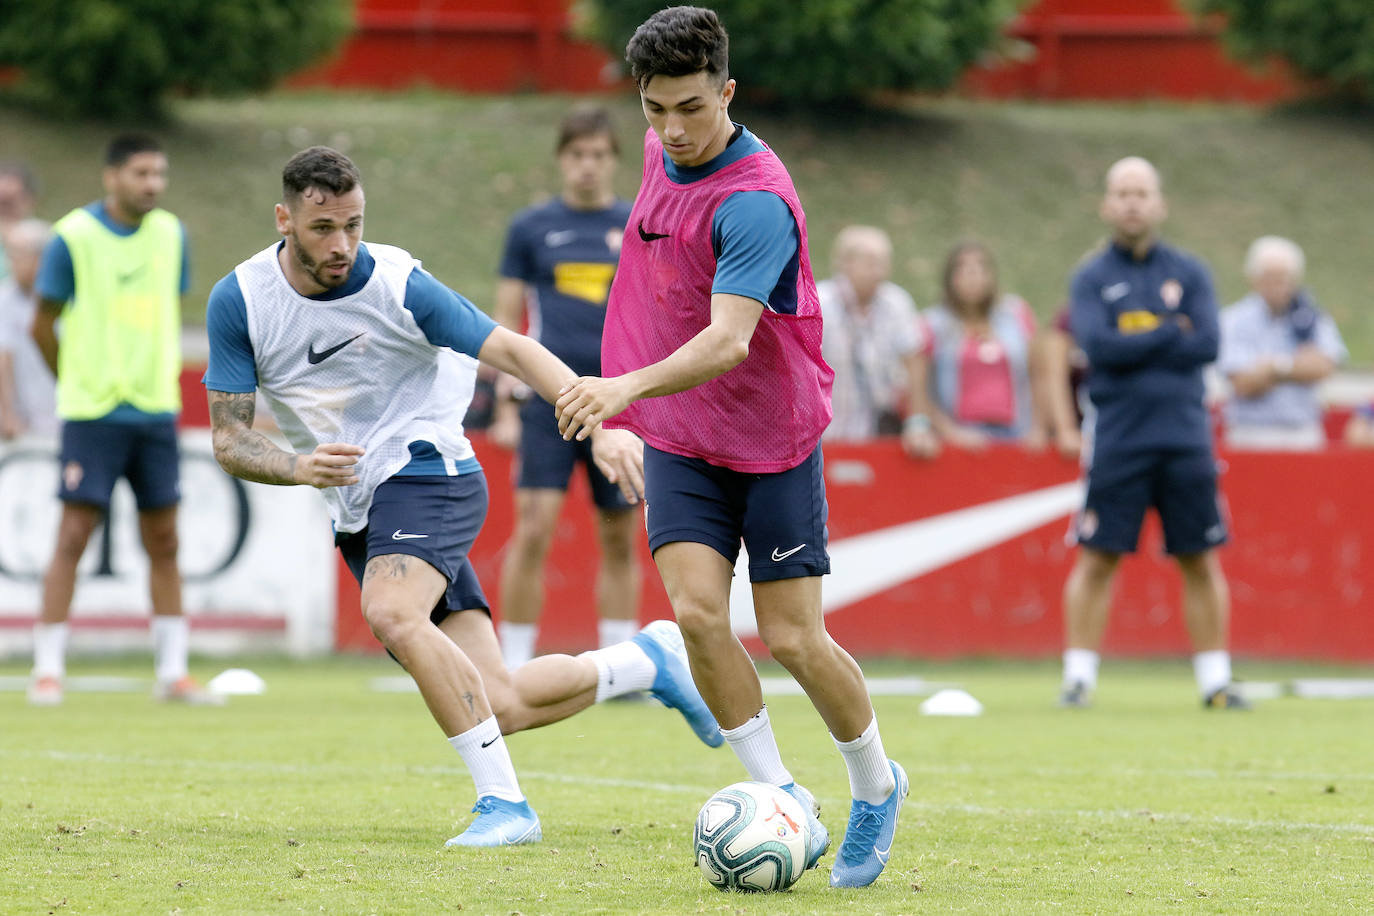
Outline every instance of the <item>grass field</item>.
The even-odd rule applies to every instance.
[[[252,661],[270,685],[265,696],[235,698],[223,709],[165,708],[138,694],[74,694],[58,709],[30,709],[18,693],[0,694],[0,912],[5,914],[564,913],[1130,913],[1368,913],[1374,896],[1374,733],[1368,728],[1374,702],[1274,699],[1245,715],[1200,711],[1185,663],[1107,662],[1096,709],[1070,712],[1053,708],[1058,669],[1049,663],[871,664],[869,674],[912,675],[963,685],[987,706],[980,719],[937,719],[918,715],[919,697],[876,697],[887,748],[911,773],[912,789],[889,868],[869,890],[839,893],[825,886],[832,853],[785,895],[724,895],[708,886],[690,861],[690,827],[700,804],[716,789],[743,776],[732,754],[698,745],[677,716],[654,705],[611,704],[509,741],[523,787],[544,822],[545,842],[522,848],[459,852],[441,846],[470,819],[471,781],[414,695],[373,693],[370,679],[400,672],[383,660],[340,658],[317,662]],[[849,801],[841,760],[804,698],[778,695],[769,704],[786,759],[797,778],[813,789],[837,841]],[[148,676],[146,659],[80,662],[70,673]],[[1329,668],[1241,664],[1241,672],[1254,679],[1341,673]],[[12,662],[0,675],[24,673]]]
[[[757,110],[741,99],[731,111],[777,149],[790,168],[807,209],[817,274],[828,273],[830,245],[838,229],[849,222],[870,222],[890,229],[896,244],[895,277],[924,307],[937,298],[942,259],[953,240],[969,234],[988,240],[1000,258],[1005,287],[1021,292],[1043,318],[1059,307],[1072,265],[1104,234],[1095,214],[1104,170],[1128,152],[1149,156],[1162,167],[1172,208],[1166,234],[1210,261],[1223,303],[1245,291],[1240,266],[1247,243],[1265,232],[1291,235],[1308,250],[1310,284],[1345,332],[1355,366],[1374,367],[1374,311],[1366,307],[1370,286],[1367,240],[1374,226],[1374,124],[1367,116],[1218,106],[981,104],[930,100],[880,114],[781,115]],[[369,191],[367,237],[411,248],[440,278],[488,308],[505,227],[513,212],[557,189],[552,150],[555,123],[573,99],[555,96],[468,97],[435,93],[380,96],[287,92],[241,101],[191,101],[177,105],[175,122],[158,128],[170,150],[174,178],[166,202],[189,225],[195,270],[188,317],[198,319],[211,285],[241,260],[273,240],[271,205],[278,199],[280,166],[294,151],[313,142],[339,146],[358,159]],[[52,218],[99,195],[98,155],[112,127],[50,120],[13,105],[0,107],[0,157],[31,161],[45,183],[44,214]],[[643,118],[632,95],[602,98],[616,110],[625,151],[619,190],[631,196],[638,185]]]

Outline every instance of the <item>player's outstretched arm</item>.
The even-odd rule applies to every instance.
[[[564,387],[556,402],[560,431],[565,439],[584,439],[600,422],[616,415],[636,400],[684,391],[723,374],[745,360],[749,352],[749,342],[762,315],[763,303],[750,298],[731,294],[716,293],[711,298],[711,321],[706,327],[662,360],[615,378],[583,377]]]
[[[357,460],[365,451],[359,446],[341,443],[320,443],[312,454],[300,455],[282,450],[261,434],[251,428],[255,413],[255,393],[227,393],[209,388],[207,392],[211,419],[213,450],[218,463],[227,473],[245,480],[274,485],[308,485],[320,488],[357,484],[359,480],[355,472]]]

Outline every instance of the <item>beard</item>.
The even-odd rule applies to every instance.
[[[340,260],[321,263],[312,257],[301,243],[298,235],[292,231],[291,236],[292,245],[288,246],[297,264],[310,275],[319,286],[327,290],[338,288],[347,282],[351,273],[352,260]],[[336,277],[326,274],[326,269],[345,265],[348,269],[341,275]]]

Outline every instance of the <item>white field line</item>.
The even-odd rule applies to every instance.
[[[1010,815],[1018,817],[1112,821],[1154,820],[1174,824],[1209,825],[1256,831],[1274,830],[1374,837],[1374,824],[1283,821],[1136,809],[1090,809],[1015,807],[927,802],[909,798],[904,807],[932,814],[960,814],[1003,819]],[[160,769],[189,769],[307,775],[327,772],[353,774],[363,778],[386,772],[416,775],[458,775],[464,772],[461,766],[434,766],[397,764],[365,767],[334,764],[287,764],[266,762],[171,759],[50,750],[17,750],[0,748],[0,758],[43,759],[56,762],[86,764],[112,764]],[[669,783],[521,769],[520,778],[553,783],[637,790],[704,797],[715,789],[710,785]],[[1198,770],[1168,772],[1137,770],[1141,774],[1218,778],[1237,775]],[[1369,780],[1370,774],[1306,774],[1315,781]],[[1297,774],[1251,773],[1247,778],[1284,779],[1297,778]],[[964,768],[931,767],[909,768],[909,772],[954,772]],[[1085,775],[1093,771],[1067,769],[1055,772],[1060,776]],[[843,803],[839,798],[823,798],[833,811]]]

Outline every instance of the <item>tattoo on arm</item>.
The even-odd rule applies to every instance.
[[[255,393],[232,393],[208,390],[214,452],[217,460],[226,472],[245,480],[276,485],[293,485],[297,482],[294,476],[298,456],[279,448],[263,435],[251,429],[255,413]]]

